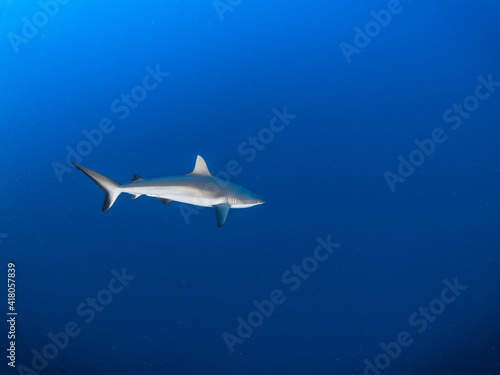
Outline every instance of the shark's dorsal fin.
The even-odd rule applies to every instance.
[[[188,175],[191,175],[212,176],[205,161],[202,157],[198,155],[196,161],[195,167],[194,170]]]
[[[135,182],[143,179],[139,176],[138,175],[134,175],[132,180],[129,182]]]
[[[215,210],[217,219],[217,223],[219,228],[223,226],[227,218],[230,209],[230,205],[226,203],[222,203],[224,204],[218,204],[213,206]]]
[[[142,195],[140,194],[133,194],[131,198],[132,199],[136,199]]]

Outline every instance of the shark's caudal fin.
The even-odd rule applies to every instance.
[[[105,194],[105,198],[102,210],[104,212],[108,210],[113,204],[121,192],[120,184],[102,175],[82,166],[75,163],[72,163],[75,167],[83,172],[92,180],[103,190]]]

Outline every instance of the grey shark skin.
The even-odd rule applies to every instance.
[[[225,181],[213,176],[210,172],[204,159],[198,154],[194,170],[189,175],[167,177],[151,179],[143,179],[136,175],[131,182],[120,184],[102,175],[80,165],[73,163],[76,167],[84,173],[100,187],[106,193],[102,211],[106,211],[110,208],[121,193],[127,193],[132,195],[133,200],[142,195],[159,198],[164,204],[174,201],[205,207],[215,207],[218,227],[222,227],[226,220],[230,208],[246,208],[265,203],[263,199],[256,194],[241,186]]]

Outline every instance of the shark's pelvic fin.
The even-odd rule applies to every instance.
[[[222,203],[224,204],[218,204],[213,206],[215,210],[216,214],[217,222],[219,228],[223,226],[227,218],[230,209],[230,205],[226,203]]]
[[[165,198],[157,198],[165,205],[171,202],[172,200]]]
[[[83,172],[103,190],[105,194],[105,198],[102,210],[104,212],[108,210],[114,203],[117,198],[121,193],[121,189],[120,184],[100,174],[73,162],[72,163],[75,167]]]
[[[135,182],[143,179],[139,176],[138,175],[134,175],[132,180],[129,182]]]
[[[205,161],[202,157],[198,155],[196,161],[195,167],[193,171],[189,174],[187,175],[194,175],[211,176],[211,174]]]

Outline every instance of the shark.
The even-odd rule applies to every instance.
[[[73,162],[74,166],[85,174],[103,190],[105,195],[102,212],[109,210],[120,194],[125,193],[132,195],[131,199],[136,199],[141,196],[145,196],[158,198],[164,205],[174,201],[204,207],[213,207],[215,210],[218,228],[222,227],[226,221],[230,208],[246,208],[266,203],[260,196],[241,186],[218,178],[212,175],[204,159],[198,154],[193,172],[186,175],[144,179],[135,174],[129,183],[120,184],[113,180],[78,164]]]

